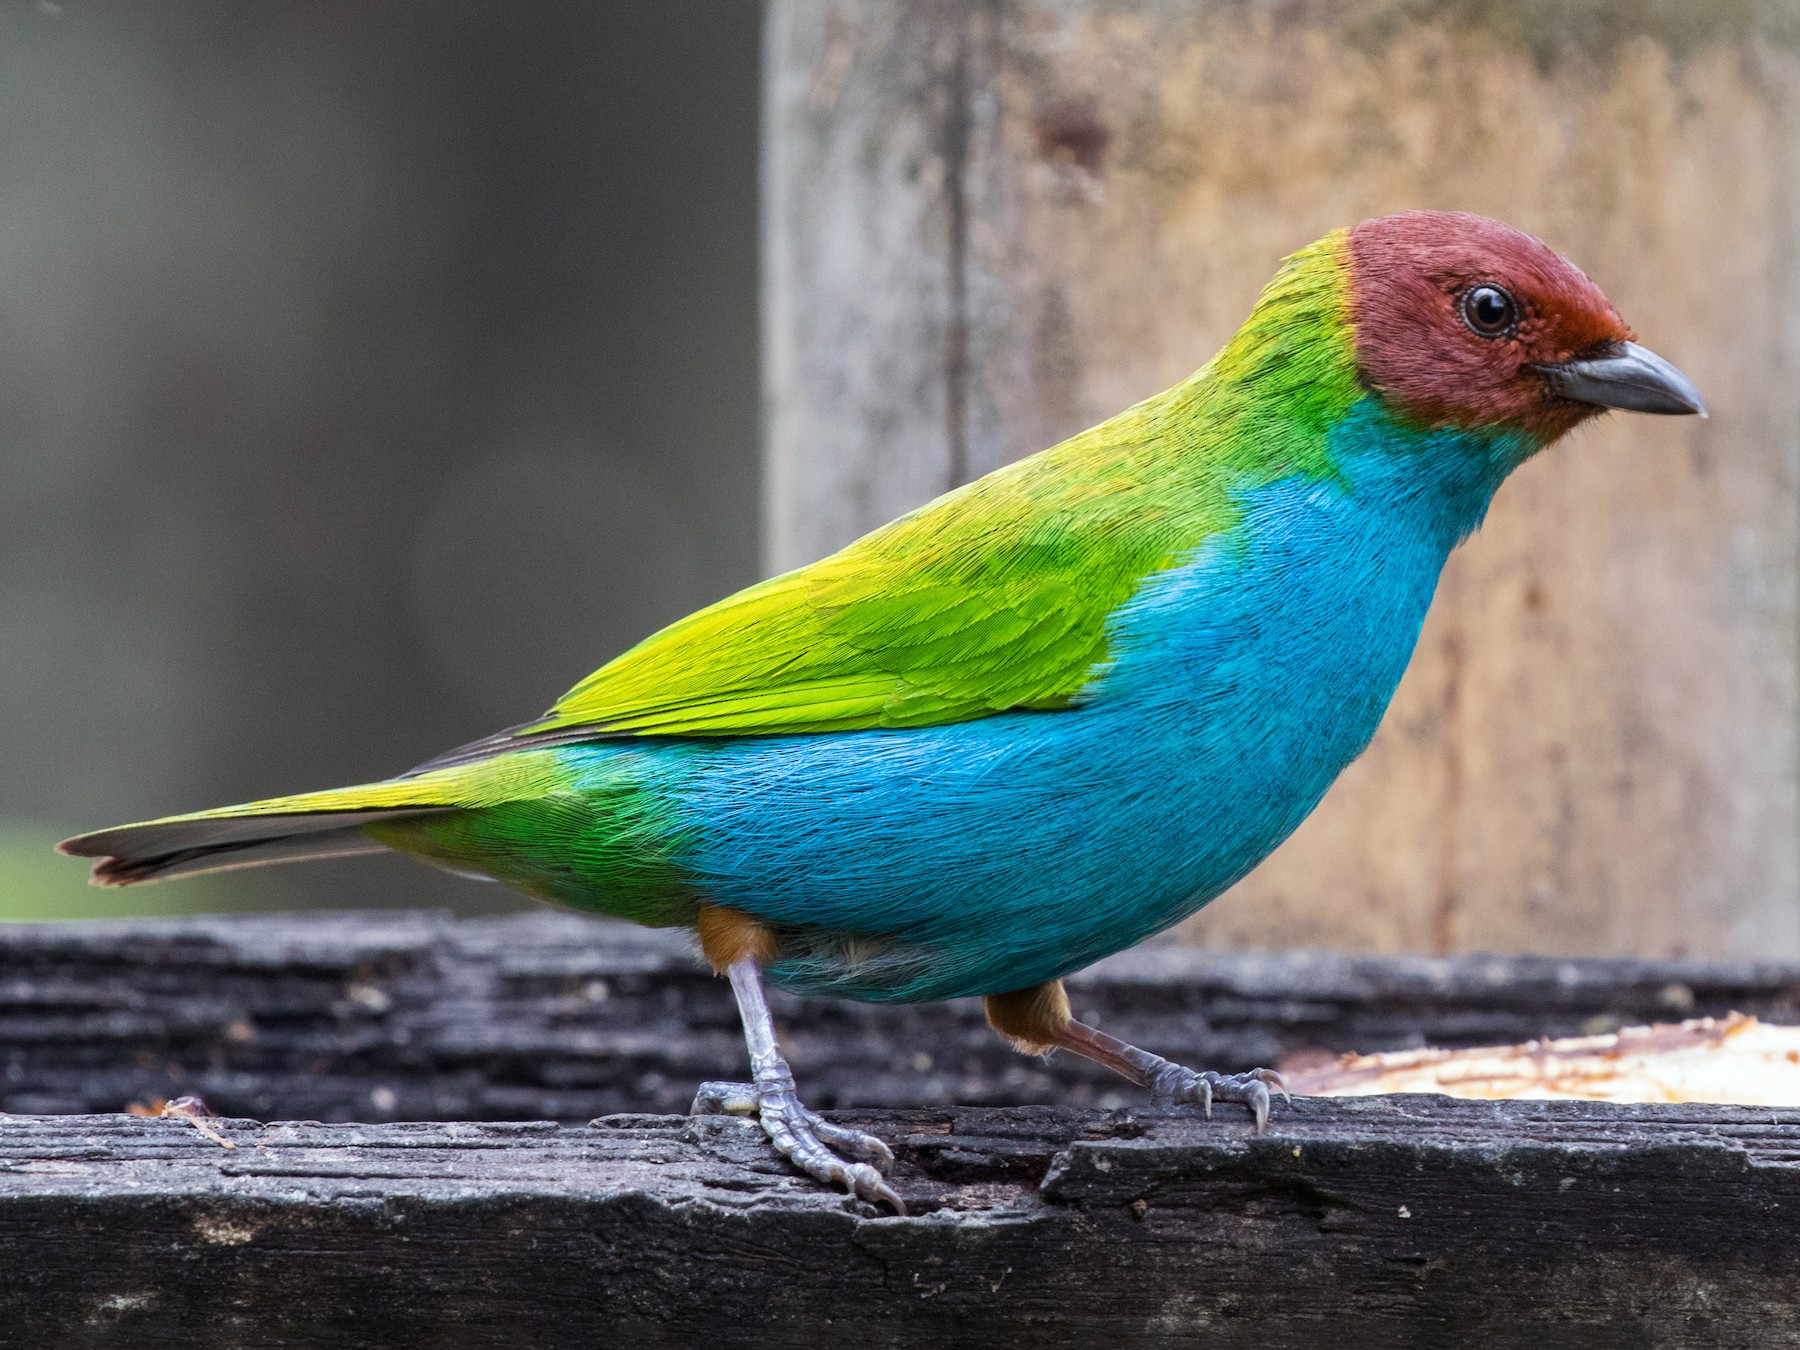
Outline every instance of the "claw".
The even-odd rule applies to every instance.
[[[1247,1103],[1252,1115],[1257,1134],[1266,1133],[1270,1106],[1270,1095],[1266,1085],[1259,1079],[1249,1084],[1246,1089]]]
[[[1278,1071],[1261,1068],[1251,1071],[1252,1075],[1268,1086],[1278,1090],[1286,1101],[1291,1105],[1292,1097],[1284,1076]]]
[[[1266,1132],[1271,1106],[1270,1086],[1274,1087],[1291,1101],[1283,1077],[1273,1070],[1259,1069],[1236,1075],[1224,1075],[1208,1071],[1196,1071],[1165,1061],[1154,1072],[1149,1083],[1153,1104],[1160,1106],[1200,1104],[1207,1119],[1211,1119],[1214,1099],[1246,1104],[1258,1133]]]
[[[774,1148],[807,1174],[824,1183],[843,1185],[853,1194],[870,1203],[888,1204],[898,1216],[907,1213],[903,1200],[884,1180],[884,1171],[893,1165],[892,1153],[882,1141],[869,1134],[827,1122],[803,1106],[790,1091],[778,1090],[762,1092],[760,1118]],[[872,1163],[845,1161],[826,1141],[840,1150],[872,1159]]]
[[[1213,1098],[1248,1105],[1258,1134],[1266,1131],[1270,1107],[1270,1087],[1275,1088],[1291,1101],[1283,1075],[1273,1070],[1257,1069],[1236,1076],[1190,1070],[1071,1018],[1055,1031],[1055,1044],[1103,1065],[1126,1078],[1149,1089],[1154,1106],[1200,1103],[1207,1118],[1211,1119]]]
[[[888,1205],[896,1215],[906,1216],[906,1205],[884,1178],[895,1164],[891,1149],[874,1135],[830,1122],[810,1110],[787,1087],[762,1090],[750,1083],[708,1082],[699,1085],[690,1115],[756,1115],[773,1148],[802,1171],[824,1184],[842,1186],[867,1203]],[[849,1161],[840,1154],[849,1154],[867,1161]]]
[[[896,1191],[884,1181],[878,1181],[870,1195],[864,1197],[870,1204],[886,1204],[897,1217],[906,1217],[908,1213],[905,1203]]]
[[[870,1204],[888,1206],[896,1216],[905,1217],[907,1212],[904,1202],[893,1189],[872,1166],[865,1164],[855,1164],[848,1167],[849,1176],[844,1180],[847,1187],[859,1198]]]
[[[895,1161],[892,1151],[883,1141],[873,1135],[829,1122],[809,1111],[805,1111],[814,1132],[823,1143],[837,1151],[847,1151],[861,1156],[883,1176],[891,1174]]]
[[[689,1111],[690,1116],[726,1115],[753,1115],[759,1111],[759,1097],[753,1084],[716,1081],[707,1081],[699,1085]]]

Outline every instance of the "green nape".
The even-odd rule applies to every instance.
[[[471,779],[487,779],[464,809],[367,823],[361,829],[377,842],[454,871],[489,877],[533,897],[654,927],[692,926],[697,914],[697,895],[677,862],[688,841],[669,796],[645,791],[634,756],[592,755],[580,751],[520,750],[460,770]]]
[[[617,734],[717,735],[836,731],[945,724],[1013,708],[1058,708],[1077,700],[1107,658],[1107,619],[1143,582],[1237,520],[1232,493],[1240,487],[1289,475],[1332,477],[1326,434],[1360,396],[1348,312],[1347,234],[1339,230],[1289,258],[1264,291],[1250,319],[1213,361],[1186,381],[1055,447],[961,487],[855,542],[837,554],[734,595],[653,635],[575,687],[541,720],[518,730],[519,735],[586,729]]]

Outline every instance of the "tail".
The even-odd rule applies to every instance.
[[[368,823],[459,809],[467,803],[455,773],[430,773],[361,786],[283,797],[107,829],[64,840],[57,849],[68,855],[97,858],[92,874],[94,884],[114,886],[301,859],[346,856],[384,851],[384,846],[362,832]]]

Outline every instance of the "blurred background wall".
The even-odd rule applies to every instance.
[[[0,918],[273,904],[509,904],[508,893],[384,858],[110,893],[88,890],[79,865],[46,852],[59,833],[239,799],[384,775],[460,741],[536,714],[578,677],[657,626],[756,574],[756,193],[759,8],[743,0],[608,4],[587,0],[247,3],[242,0],[16,0],[0,10]]]
[[[1542,234],[1590,270],[1652,345],[1688,369],[1714,404],[1710,423],[1611,418],[1521,471],[1448,573],[1413,667],[1375,744],[1286,848],[1185,933],[1192,940],[1258,945],[1800,955],[1800,0],[774,0],[718,2],[65,0],[0,9],[0,916],[304,904],[511,904],[506,893],[383,858],[98,895],[46,847],[62,831],[379,775],[542,708],[565,686],[657,625],[773,567],[805,560],[966,477],[1041,447],[1189,373],[1232,332],[1280,256],[1332,226],[1411,205],[1483,210]],[[758,471],[758,362],[768,438]]]
[[[1480,211],[1541,235],[1589,271],[1648,344],[1687,370],[1711,402],[1712,420],[1613,416],[1584,429],[1511,476],[1480,533],[1451,559],[1407,676],[1372,746],[1274,857],[1183,929],[1185,938],[1228,945],[1800,957],[1800,589],[1800,2],[1789,0],[771,0],[766,60],[764,346],[769,557],[774,566],[810,559],[941,490],[1075,432],[1188,375],[1236,330],[1280,257],[1339,225],[1411,207]]]

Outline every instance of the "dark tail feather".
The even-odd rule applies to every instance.
[[[384,851],[384,846],[362,833],[360,826],[371,821],[436,813],[445,807],[415,807],[288,814],[263,814],[154,822],[99,831],[63,841],[57,848],[67,855],[97,858],[91,877],[96,885],[116,886],[303,859],[351,856]]]

